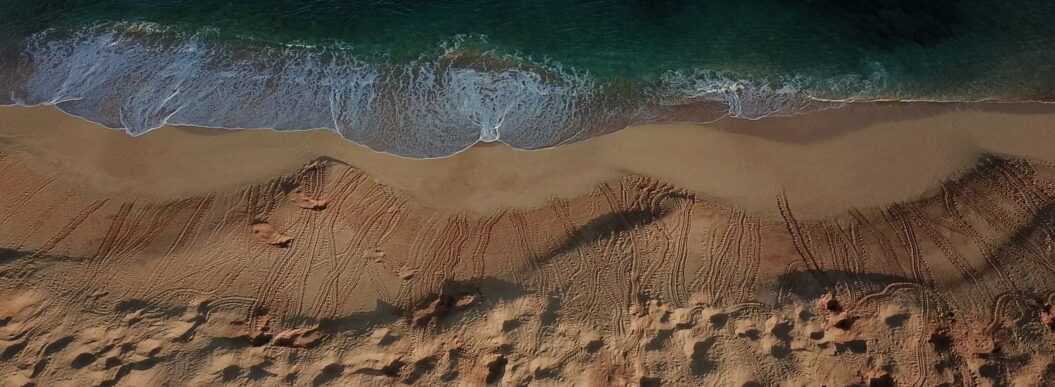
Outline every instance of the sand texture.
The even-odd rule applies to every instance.
[[[106,182],[137,182],[131,169],[188,157],[210,136],[173,128],[159,130],[188,142],[170,141],[171,152],[138,166],[80,156],[81,164],[25,127],[48,126],[44,121],[7,121],[0,144],[0,371],[6,385],[424,385],[652,385],[815,386],[1052,385],[1055,376],[1055,167],[1043,156],[1055,154],[1055,145],[1040,144],[1044,132],[1010,145],[976,136],[930,154],[941,170],[931,170],[908,149],[903,160],[891,155],[889,174],[916,163],[918,186],[882,191],[891,181],[872,181],[873,192],[845,192],[859,202],[821,204],[843,187],[773,184],[773,178],[714,168],[727,176],[725,191],[706,191],[706,180],[689,184],[611,165],[603,174],[575,166],[554,179],[577,179],[584,187],[526,198],[507,192],[490,207],[437,207],[435,195],[394,170],[514,152],[503,148],[481,148],[452,159],[425,161],[265,149],[270,132],[230,135],[261,138],[254,149],[279,161],[263,159],[234,183],[223,177],[259,156],[249,149],[215,171],[173,171],[168,188],[106,189]],[[834,141],[864,141],[874,132],[866,129],[826,139],[774,140],[707,129],[708,136],[822,158]],[[622,132],[577,146],[585,159],[608,140],[654,147]],[[99,144],[149,143],[149,138],[100,140],[116,133],[99,128],[81,128]],[[904,130],[893,142],[926,144],[952,138]],[[862,160],[882,156],[886,145],[876,143],[875,150],[845,151]],[[803,167],[802,177],[837,167],[819,163]],[[877,179],[844,165],[842,173],[862,181]],[[42,114],[25,108],[5,116]],[[66,122],[52,111],[48,122]]]

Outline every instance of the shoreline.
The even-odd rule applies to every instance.
[[[498,143],[478,144],[456,155],[438,159],[412,159],[376,152],[346,140],[329,130],[282,132],[267,130],[236,130],[169,126],[135,137],[91,123],[51,107],[0,107],[0,147],[28,154],[28,164],[40,171],[94,191],[171,199],[242,186],[292,172],[315,159],[327,157],[363,170],[378,182],[435,208],[458,212],[485,213],[504,208],[540,207],[553,198],[570,198],[591,192],[597,184],[629,175],[646,176],[755,213],[774,215],[778,195],[785,194],[803,216],[823,217],[851,208],[871,207],[918,198],[969,167],[986,154],[1014,156],[1055,164],[1055,153],[1042,145],[1055,142],[1049,123],[1055,122],[1055,110],[1042,106],[985,106],[934,104],[855,105],[799,116],[751,120],[723,119],[710,124],[659,124],[635,126],[613,133],[544,150],[520,151]]]

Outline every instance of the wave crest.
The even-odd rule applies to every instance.
[[[706,101],[715,102],[726,106],[726,117],[752,119],[799,114],[836,107],[844,103],[873,98],[886,87],[886,73],[880,64],[868,63],[870,76],[866,78],[848,76],[819,81],[803,76],[786,77],[773,82],[756,78],[742,78],[729,73],[710,70],[698,70],[690,72],[672,71],[663,75],[657,91],[652,94],[661,105],[675,105]]]
[[[445,55],[430,61],[417,61],[399,66],[365,61],[340,50],[296,47],[248,49],[215,43],[202,36],[174,36],[140,25],[133,28],[96,27],[56,39],[57,30],[36,35],[26,43],[21,66],[31,69],[11,92],[13,102],[24,105],[53,104],[70,113],[110,127],[125,129],[129,134],[138,135],[167,124],[233,128],[269,128],[279,130],[329,128],[352,140],[378,150],[410,157],[442,157],[464,149],[479,141],[502,141],[519,148],[531,149],[556,145],[574,135],[578,127],[591,124],[585,108],[596,101],[599,88],[590,76],[535,62],[496,71],[452,64]],[[458,50],[457,43],[447,50]]]
[[[225,128],[268,128],[283,131],[329,128],[350,140],[379,151],[415,158],[445,157],[479,142],[500,141],[520,150],[546,148],[614,131],[635,123],[675,119],[674,107],[706,104],[721,108],[718,116],[753,119],[814,111],[877,92],[884,87],[881,67],[868,79],[852,78],[818,81],[799,76],[773,82],[712,71],[668,72],[654,85],[633,84],[630,91],[600,82],[590,75],[554,63],[477,51],[473,38],[457,37],[442,45],[435,56],[404,63],[358,56],[345,43],[326,46],[269,44],[265,42],[225,40],[216,30],[185,34],[147,23],[99,25],[75,31],[51,30],[36,34],[23,44],[18,70],[0,95],[10,95],[10,103],[25,105],[55,105],[69,113],[136,136],[167,124]]]

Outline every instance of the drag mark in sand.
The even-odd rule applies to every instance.
[[[304,383],[527,383],[531,381],[625,383],[769,383],[777,381],[868,383],[1009,383],[1017,378],[1050,381],[1043,355],[1026,362],[1012,360],[1053,342],[1044,307],[1053,293],[1051,252],[1054,168],[1017,160],[984,159],[972,172],[940,186],[932,196],[883,208],[862,208],[829,218],[805,218],[792,210],[793,197],[779,195],[775,219],[747,213],[645,177],[631,176],[605,183],[586,196],[553,200],[541,208],[479,215],[432,209],[344,164],[317,162],[289,175],[238,190],[163,202],[77,193],[23,167],[14,156],[2,154],[0,177],[16,183],[0,186],[0,235],[4,235],[0,275],[7,283],[0,290],[12,303],[0,307],[0,346],[6,371],[36,381],[60,380],[75,370],[100,383],[145,383],[180,374],[202,383],[248,381]],[[194,365],[186,354],[197,351],[213,353]],[[294,350],[296,360],[279,355]]]

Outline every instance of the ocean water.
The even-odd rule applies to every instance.
[[[448,156],[481,141],[501,141],[521,150],[547,148],[615,131],[635,123],[671,121],[708,121],[727,116],[744,119],[808,113],[852,103],[880,100],[1055,102],[1055,2],[1044,0],[724,0],[702,1],[674,0],[434,0],[340,1],[246,0],[231,3],[198,0],[0,1],[0,104],[55,105],[67,112],[136,135],[166,124],[286,130],[330,128],[348,139],[383,152],[420,158]]]

